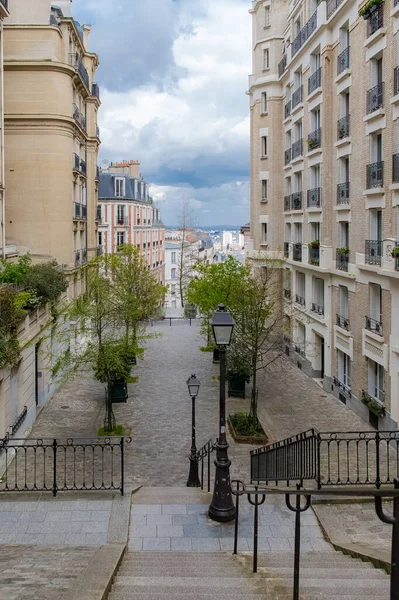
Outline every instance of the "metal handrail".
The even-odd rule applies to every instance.
[[[198,463],[202,464],[201,465],[200,474],[200,486],[202,491],[204,488],[204,477],[205,459],[207,459],[207,491],[210,492],[211,480],[210,482],[211,468],[210,457],[216,448],[217,440],[214,442],[210,439],[198,450],[196,455]]]

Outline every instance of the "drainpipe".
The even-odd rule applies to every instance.
[[[6,249],[5,221],[6,217],[5,212],[5,145],[4,122],[4,45],[4,37],[3,20],[1,20],[0,29],[1,38],[0,43],[0,74],[1,96],[1,110],[0,114],[1,126],[1,138],[0,142],[1,148],[1,169],[2,201],[2,213],[1,217],[2,221],[2,258],[5,259]]]

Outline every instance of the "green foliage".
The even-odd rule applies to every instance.
[[[358,15],[365,18],[369,16],[370,10],[372,8],[375,6],[378,6],[383,3],[384,0],[368,0],[368,1],[359,11]]]
[[[366,405],[369,409],[369,410],[375,414],[379,417],[384,417],[386,414],[386,409],[384,405],[379,402],[374,398],[365,392],[363,390],[361,399],[362,403]]]
[[[214,348],[214,346],[201,346],[200,349],[201,352],[213,352]]]
[[[26,300],[26,295],[19,293],[9,285],[0,285],[0,368],[11,367],[17,363],[20,355],[20,350],[17,333],[18,327],[22,319],[25,317],[26,313],[22,308]]]
[[[8,260],[0,260],[0,283],[15,284],[21,286],[25,283],[25,279],[28,272],[31,267],[31,258],[29,254],[24,255],[19,257],[17,262],[12,262]]]
[[[338,248],[338,252],[343,255],[349,254],[349,250],[350,251],[349,247],[340,247],[342,248]]]
[[[395,246],[392,250],[392,257],[396,258],[399,257],[399,246]]]
[[[98,434],[99,437],[118,436],[123,436],[124,434],[124,429],[123,425],[115,425],[115,426],[112,431],[109,432],[102,428],[99,429]]]
[[[24,286],[32,293],[28,304],[32,305],[32,299],[36,298],[42,304],[48,302],[55,302],[63,292],[65,292],[67,288],[67,284],[65,276],[62,272],[54,268],[54,266],[48,263],[44,263],[31,266],[26,273],[24,281]]]
[[[229,348],[227,352],[227,374],[228,378],[236,376],[242,376],[249,380],[251,375],[252,369],[252,358],[250,353],[247,348],[233,343]]]
[[[308,247],[313,248],[319,248],[320,246],[320,244],[319,240],[314,240],[308,243]]]
[[[123,345],[119,343],[115,343],[112,341],[101,344],[98,354],[97,361],[93,366],[96,379],[102,383],[106,383],[121,379],[126,380],[130,374],[130,365],[127,363]]]
[[[139,379],[139,377],[138,376],[134,376],[132,377],[128,377],[127,379],[127,383],[133,384],[131,383],[137,383]]]
[[[265,433],[258,419],[254,419],[247,413],[242,412],[229,415],[230,421],[233,426],[235,431],[237,435],[243,436],[254,437],[265,437]]]

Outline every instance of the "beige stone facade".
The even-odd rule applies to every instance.
[[[350,0],[330,0],[319,2],[312,0],[254,0],[252,4],[253,28],[253,72],[249,81],[251,120],[251,233],[247,256],[255,262],[269,257],[284,259],[283,298],[286,314],[286,350],[298,365],[323,383],[324,388],[380,429],[396,427],[399,420],[399,318],[395,309],[399,301],[399,259],[392,255],[392,249],[399,245],[399,20],[399,1],[385,0],[363,19],[358,13],[366,3]]]
[[[5,17],[6,19],[9,15],[8,10],[8,4],[7,0],[1,0],[0,3],[0,254],[3,259],[8,255],[15,254],[16,249],[10,246],[7,247],[6,240],[5,215],[5,173],[4,150],[4,62],[3,58],[4,54],[4,30],[3,26]]]

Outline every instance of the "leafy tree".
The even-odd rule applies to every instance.
[[[18,293],[14,288],[9,285],[0,285],[0,368],[11,367],[18,363],[20,355],[20,347],[17,333],[19,324],[27,313],[23,308],[27,300],[27,294],[23,293]]]
[[[23,284],[26,289],[33,291],[42,303],[49,302],[55,302],[67,288],[67,282],[64,274],[49,263],[43,263],[41,264],[33,265],[26,272]]]
[[[198,258],[198,254],[191,243],[188,240],[189,233],[195,228],[195,224],[190,203],[186,198],[181,203],[180,211],[178,217],[178,228],[181,235],[178,252],[178,265],[177,270],[180,299],[182,308],[185,306],[187,289],[189,285],[192,275],[193,267]]]

